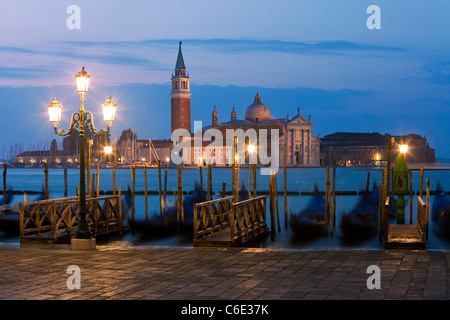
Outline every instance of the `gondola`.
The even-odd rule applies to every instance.
[[[431,215],[431,222],[433,232],[440,236],[446,237],[450,237],[450,196],[446,195],[445,194],[442,187],[438,181],[437,185],[436,192],[432,206]]]
[[[19,203],[11,206],[7,205],[2,205],[0,212],[0,231],[1,231],[9,235],[18,235],[20,230],[20,214]],[[31,201],[40,201],[45,199],[44,192],[41,192],[36,198]],[[28,197],[26,193],[24,193],[24,203],[30,202]]]
[[[179,233],[192,233],[193,229],[193,218],[194,204],[206,201],[206,193],[202,189],[199,184],[196,183],[194,190],[188,195],[183,197],[183,207],[184,219],[178,222],[177,211],[177,206],[176,202],[168,206],[166,210],[162,215],[155,213],[146,220],[145,218],[137,219],[128,219],[128,223],[132,231],[136,231],[154,236],[164,236]]]
[[[375,234],[377,230],[378,224],[379,193],[379,190],[375,182],[370,193],[365,192],[360,194],[359,198],[358,198],[354,207],[346,214],[342,214],[341,228],[344,237],[351,238],[357,237],[360,238],[366,236],[370,236]]]
[[[321,193],[316,184],[313,191],[312,197],[307,205],[301,212],[297,213],[292,213],[291,211],[289,222],[290,227],[293,233],[295,238],[302,239],[309,239],[317,237],[323,235],[325,231],[325,197]]]
[[[122,216],[125,217],[127,216],[131,208],[131,205],[132,193],[130,189],[129,184],[128,186],[127,193],[124,195],[122,195],[121,202],[121,206]]]
[[[4,197],[0,198],[0,207],[5,205],[9,205],[12,200],[14,196],[13,194],[13,190],[11,189],[6,191],[6,200]]]

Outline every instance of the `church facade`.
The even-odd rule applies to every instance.
[[[237,132],[240,128],[245,132],[253,131],[257,133],[257,140],[256,145],[250,148],[258,152],[261,140],[261,133],[267,134],[267,140],[271,140],[273,144],[268,144],[268,153],[272,152],[274,142],[278,144],[277,149],[279,162],[280,166],[288,166],[311,167],[320,165],[320,139],[312,134],[312,128],[313,124],[309,118],[307,119],[300,114],[300,109],[297,110],[297,115],[293,117],[287,117],[283,119],[278,119],[271,116],[270,109],[263,103],[259,92],[257,92],[253,102],[246,108],[244,119],[239,119],[233,106],[229,120],[219,124],[219,115],[215,106],[213,110],[211,125],[203,128],[204,131],[213,128],[221,131],[223,137],[227,137],[227,130]],[[247,140],[243,142],[246,144],[245,150],[249,150],[249,146],[252,142]],[[247,153],[246,161],[250,160]],[[264,164],[259,161],[258,164]]]

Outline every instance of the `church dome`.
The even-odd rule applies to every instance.
[[[246,110],[245,115],[245,119],[248,120],[255,122],[259,122],[267,120],[269,120],[271,117],[269,108],[266,105],[262,104],[259,92],[257,92],[253,104],[249,105]]]

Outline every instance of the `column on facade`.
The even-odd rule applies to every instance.
[[[290,141],[291,147],[291,156],[290,163],[291,165],[295,165],[296,163],[296,161],[294,161],[295,153],[295,142],[294,144],[295,139],[294,135],[295,133],[293,129],[290,129],[291,137]]]

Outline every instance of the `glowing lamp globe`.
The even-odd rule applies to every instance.
[[[253,145],[248,145],[248,152],[252,153],[255,152],[255,146]]]
[[[77,84],[77,92],[81,94],[87,93],[88,92],[89,82],[90,77],[85,70],[83,66],[82,69],[76,76],[75,76]]]
[[[112,102],[111,96],[104,102],[106,103],[102,104],[104,120],[108,125],[111,125],[114,121],[115,114],[117,105]]]
[[[408,145],[400,145],[399,148],[401,153],[406,153],[408,149]]]
[[[112,146],[104,146],[104,153],[108,155],[111,154],[112,154]]]
[[[62,105],[57,101],[55,97],[54,97],[52,102],[51,104],[47,106],[49,117],[50,122],[54,124],[57,127],[60,122],[61,118],[61,113]]]

